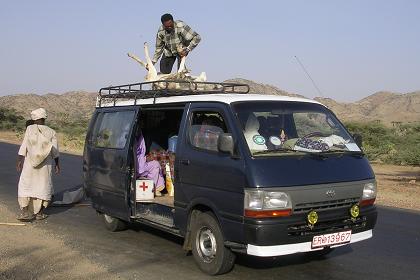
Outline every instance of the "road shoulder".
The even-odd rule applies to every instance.
[[[16,214],[10,211],[4,204],[0,203],[0,223],[5,223],[0,225],[0,279],[103,279],[118,279],[118,277],[108,272],[106,268],[86,258],[82,254],[67,246],[60,236],[56,235],[41,228],[37,225],[48,221],[37,221],[32,223],[28,223],[23,226],[18,225],[20,222],[15,219]]]

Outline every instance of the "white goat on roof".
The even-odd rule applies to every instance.
[[[147,43],[146,41],[144,44],[144,50],[146,59],[146,63],[141,60],[136,56],[130,53],[127,54],[128,56],[136,61],[148,70],[148,72],[144,80],[148,82],[155,81],[166,80],[171,81],[169,80],[177,81],[175,80],[181,81],[179,80],[190,82],[206,82],[206,73],[202,72],[199,76],[191,76],[188,70],[185,65],[186,57],[182,57],[179,68],[177,73],[165,74],[158,73],[150,58]],[[168,84],[168,88],[173,89],[182,89],[182,86],[178,83]],[[158,88],[164,88],[167,86],[163,84],[161,86],[159,83]]]

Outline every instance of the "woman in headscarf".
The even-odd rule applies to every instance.
[[[18,155],[17,168],[18,172],[22,171],[18,186],[18,201],[21,211],[18,219],[22,221],[29,221],[34,218],[39,219],[44,219],[48,216],[42,212],[46,208],[51,200],[53,190],[52,179],[52,161],[54,158],[55,166],[55,172],[57,175],[60,171],[58,146],[56,132],[44,124],[47,117],[46,109],[40,108],[31,112],[31,117],[33,124],[29,125],[26,129],[24,138],[19,150]]]
[[[154,160],[150,161],[146,161],[146,152],[145,141],[140,128],[137,131],[135,144],[137,159],[137,177],[142,177],[153,180],[154,184],[154,188],[155,196],[162,196],[161,192],[165,187],[165,182],[162,173],[161,167],[158,161]]]

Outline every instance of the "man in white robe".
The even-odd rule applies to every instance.
[[[56,174],[60,172],[58,144],[56,134],[54,130],[45,125],[45,120],[47,117],[46,109],[40,108],[31,112],[31,118],[34,124],[27,126],[24,138],[19,150],[18,155],[17,168],[18,172],[22,171],[18,186],[18,201],[21,211],[18,219],[22,221],[29,221],[33,219],[44,219],[48,216],[41,211],[47,207],[51,199],[53,191],[52,179],[53,159],[55,163],[54,169]]]

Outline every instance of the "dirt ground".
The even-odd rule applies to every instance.
[[[376,204],[407,209],[420,210],[420,167],[377,164],[372,164],[376,177],[378,185],[378,192]],[[0,131],[0,141],[16,144],[20,144],[21,140],[17,137],[15,133],[11,132]],[[63,147],[59,150],[72,154],[81,155],[82,151],[66,147]]]
[[[23,225],[13,225],[8,223],[23,224],[16,220],[16,214],[9,211],[4,204],[0,204],[0,275],[0,279],[120,279],[107,271],[104,267],[89,260],[78,252],[65,245],[60,236],[48,232],[39,227],[43,223],[47,223],[48,219],[44,221],[37,221],[33,223],[27,223]]]
[[[407,209],[420,210],[420,167],[377,164],[372,164],[376,177],[378,188],[376,204]]]
[[[0,130],[0,141],[3,142],[15,144],[21,144],[19,143],[23,140],[19,137],[18,137],[16,133],[11,131],[4,131]]]

